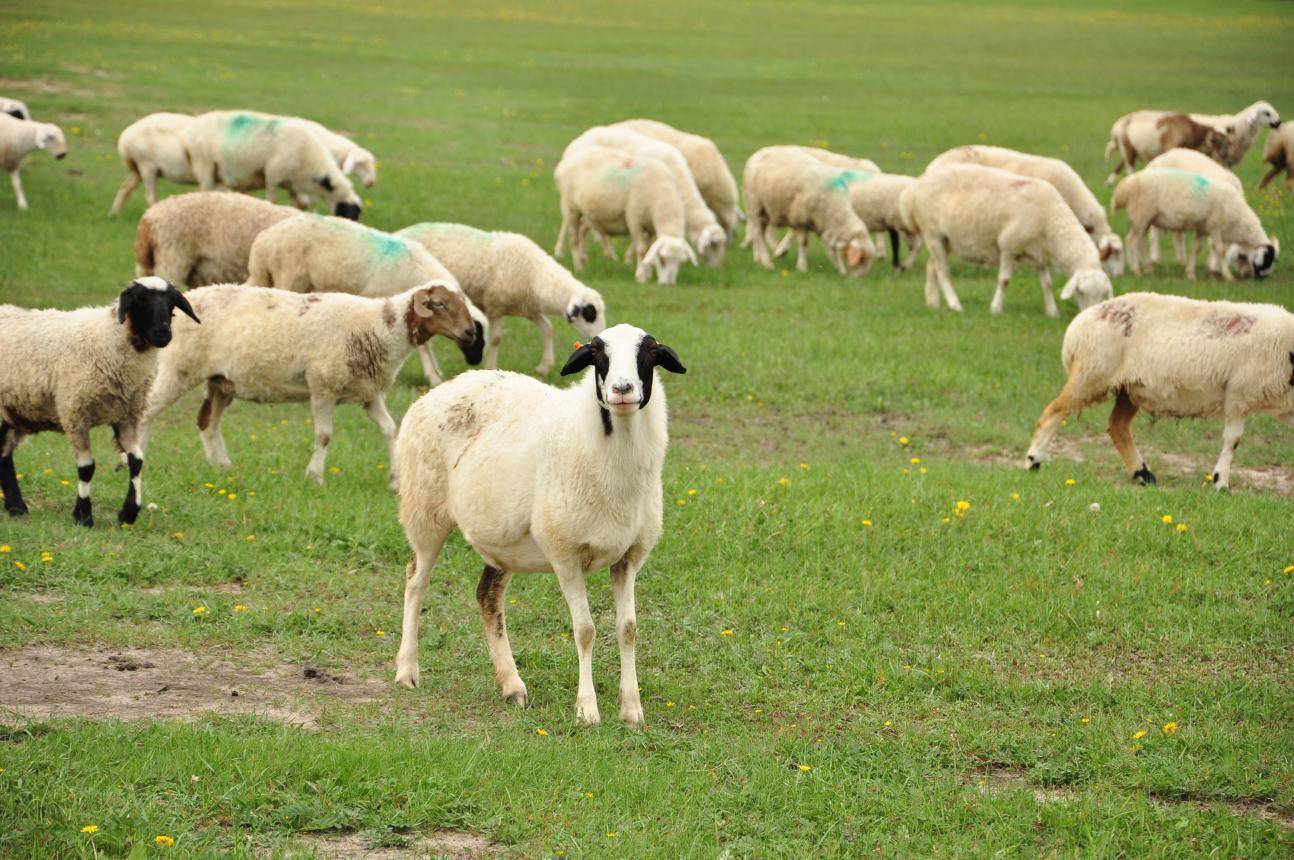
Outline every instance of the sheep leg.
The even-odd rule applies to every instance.
[[[204,159],[192,158],[189,163],[201,191],[209,191],[216,190],[217,186],[215,163]]]
[[[430,348],[430,343],[423,343],[416,348],[417,352],[430,387],[434,387],[441,384],[444,380],[434,354]]]
[[[796,270],[803,273],[808,271],[807,254],[807,250],[809,242],[809,234],[807,230],[788,231],[788,237],[793,236],[798,240]]]
[[[208,381],[206,398],[200,408],[197,421],[205,454],[209,462],[220,468],[230,468],[232,464],[228,455],[221,429],[221,420],[223,413],[233,401],[232,386],[222,376]]]
[[[1294,171],[1287,171],[1285,183],[1290,192],[1294,195]]]
[[[1187,234],[1180,232],[1173,232],[1172,237],[1175,257],[1178,263],[1185,264],[1187,256],[1188,238]],[[1193,250],[1193,242],[1190,242],[1191,250]],[[1158,258],[1153,261],[1159,263]]]
[[[118,445],[126,455],[129,475],[129,482],[125,499],[117,515],[118,524],[131,525],[135,523],[142,504],[142,471],[144,463],[143,451],[140,446],[137,426],[133,424],[113,425]]]
[[[788,229],[787,233],[783,236],[774,249],[772,253],[774,258],[781,258],[789,249],[794,239],[796,231],[792,229]]]
[[[564,254],[567,237],[572,228],[572,222],[574,215],[563,207],[562,214],[562,220],[554,248],[553,254],[554,258],[559,258]]]
[[[1223,438],[1223,446],[1212,476],[1214,486],[1218,491],[1228,490],[1233,456],[1244,430],[1245,417],[1227,417],[1224,427]]]
[[[999,272],[994,296],[990,305],[990,312],[995,315],[1003,314],[1004,309],[1005,291],[1013,274],[1014,266],[1014,256],[1008,251],[1001,251],[1000,256]]]
[[[498,353],[501,340],[501,319],[497,318],[488,319],[490,334],[490,339],[484,357],[484,369],[488,369],[493,370],[498,368]]]
[[[1185,246],[1184,254],[1178,257],[1184,260],[1185,264],[1185,275],[1186,279],[1192,281],[1196,280],[1196,234],[1193,232],[1188,235],[1181,233],[1174,233],[1175,243],[1180,240]]]
[[[67,436],[77,467],[77,498],[73,511],[73,519],[76,524],[88,527],[93,527],[91,493],[91,483],[95,470],[95,464],[90,444],[88,429],[69,432]]]
[[[774,264],[771,258],[769,248],[769,240],[766,232],[769,228],[768,222],[762,218],[752,218],[753,239],[752,244],[754,262],[761,267],[768,269],[774,268]]]
[[[0,493],[3,493],[5,508],[10,517],[20,517],[28,513],[17,479],[13,459],[13,452],[23,437],[14,428],[6,424],[0,424]]]
[[[398,429],[388,410],[383,396],[379,394],[376,398],[365,404],[365,410],[370,419],[376,424],[382,433],[388,448],[389,464],[389,489],[393,492],[398,491],[399,477],[397,453],[397,435]]]
[[[120,213],[127,198],[141,182],[141,178],[138,172],[132,169],[122,184],[114,200],[110,210],[110,215],[115,215]]]
[[[929,257],[927,261],[926,270],[926,277],[924,289],[925,302],[929,308],[938,309],[940,305],[939,290],[937,281],[936,266],[933,257]]]
[[[1107,432],[1123,461],[1134,482],[1145,485],[1156,483],[1155,477],[1148,468],[1134,441],[1131,429],[1132,422],[1139,410],[1138,406],[1132,402],[1124,389],[1118,392],[1107,426]]]
[[[1044,310],[1046,315],[1051,318],[1055,318],[1059,316],[1059,312],[1055,300],[1053,290],[1051,273],[1049,268],[1045,266],[1039,269],[1039,281],[1042,292],[1044,303]]]
[[[935,276],[944,300],[950,309],[958,312],[962,311],[962,306],[954,290],[951,280],[946,244],[942,238],[938,238],[934,241],[928,243],[931,264],[933,263]],[[927,292],[927,306],[938,308],[937,300],[932,305],[929,284],[929,264],[928,267]]]
[[[540,329],[543,336],[543,349],[540,363],[536,368],[536,375],[545,376],[551,369],[555,361],[553,335],[553,326],[544,315],[540,315],[534,321]]]
[[[920,234],[910,234],[905,231],[903,235],[909,249],[909,253],[900,267],[900,271],[907,271],[912,267],[920,250],[923,245],[923,240]]]
[[[141,172],[147,203],[151,206],[156,204],[158,198],[157,193],[157,180],[159,176],[159,171],[154,167],[146,167]]]
[[[421,542],[410,535],[410,541],[414,550],[414,556],[407,564],[401,641],[396,659],[396,683],[412,689],[420,684],[420,672],[418,662],[418,643],[420,614],[430,574],[450,529],[441,532],[421,535]]]
[[[830,258],[834,264],[839,274],[847,276],[849,274],[845,260],[845,256],[843,248],[828,246],[824,244]],[[807,237],[806,239],[806,247],[807,245]]]
[[[1062,420],[1079,409],[1083,405],[1076,396],[1078,390],[1077,373],[1079,368],[1077,361],[1071,365],[1068,379],[1060,394],[1045,408],[1038,421],[1025,462],[1026,468],[1033,470],[1038,469],[1045,458],[1046,452],[1056,433]]]
[[[611,567],[611,575],[616,614],[617,634],[620,656],[620,667],[619,706],[621,720],[627,724],[640,725],[644,720],[636,673],[636,614],[634,588],[637,570],[642,561],[635,563],[627,557]]]
[[[1275,176],[1279,174],[1282,168],[1279,166],[1271,168],[1257,186],[1257,190],[1263,190]]]
[[[577,648],[579,664],[579,681],[576,702],[576,720],[593,726],[601,721],[592,676],[592,651],[596,633],[588,603],[584,575],[577,563],[554,565],[561,589],[571,614],[573,632]]]
[[[484,628],[487,645],[495,671],[496,681],[506,702],[525,708],[528,699],[527,688],[518,673],[507,633],[504,600],[505,593],[513,574],[486,564],[475,592]]]
[[[1129,230],[1125,238],[1125,244],[1128,266],[1135,275],[1142,275],[1142,263],[1141,259],[1142,249],[1142,241],[1146,231],[1146,225],[1137,223],[1134,219],[1130,225]],[[1152,267],[1147,266],[1147,274]]]
[[[23,210],[28,210],[28,204],[24,194],[19,172],[18,167],[9,172],[11,183],[17,202],[18,209]]]
[[[324,466],[333,431],[332,415],[335,404],[335,400],[319,395],[312,395],[311,402],[313,415],[315,447],[305,474],[318,485],[322,486],[324,482]]]

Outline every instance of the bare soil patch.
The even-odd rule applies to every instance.
[[[312,852],[314,856],[331,860],[403,860],[410,858],[442,857],[454,860],[468,860],[496,856],[498,847],[495,843],[470,833],[461,831],[441,830],[428,835],[414,837],[406,847],[372,847],[361,834],[342,834],[312,835],[301,839],[303,852]]]
[[[150,595],[161,595],[181,590],[211,592],[227,594],[240,594],[246,589],[247,583],[243,581],[231,581],[222,583],[208,584],[185,584],[169,583],[165,585],[147,587],[140,589],[142,593]]]
[[[359,702],[377,699],[387,688],[377,680],[353,678],[315,667],[280,663],[260,672],[222,660],[208,660],[183,651],[134,649],[115,651],[59,648],[39,646],[0,653],[0,722],[75,716],[91,717],[192,719],[207,713],[254,715],[305,728],[318,728],[323,706],[329,701]]]

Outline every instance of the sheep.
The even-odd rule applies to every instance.
[[[1112,277],[1122,275],[1124,268],[1124,252],[1122,240],[1111,228],[1104,209],[1077,173],[1063,160],[1025,153],[1002,147],[982,145],[968,145],[949,150],[936,157],[926,169],[932,169],[949,164],[975,164],[1003,169],[1010,172],[1043,180],[1054,186],[1074,213],[1098,250],[1103,269]]]
[[[243,194],[225,191],[212,191],[176,195],[150,206],[141,217],[136,231],[135,254],[137,275],[158,275],[175,284],[193,287],[219,283],[242,283],[248,279],[251,247],[257,235],[269,226],[300,214],[296,209],[271,203]]]
[[[771,227],[788,226],[801,238],[797,270],[807,271],[805,248],[808,232],[817,232],[839,273],[862,276],[869,267],[876,253],[868,227],[856,214],[851,203],[848,188],[854,172],[825,164],[814,158],[785,147],[768,147],[753,154],[743,169],[743,190],[748,218],[748,234],[752,236],[755,263],[766,268],[774,267],[768,246],[768,232]]]
[[[117,151],[128,173],[115,198],[110,210],[110,215],[119,215],[129,195],[143,182],[147,201],[150,206],[157,203],[156,180],[160,177],[179,184],[193,185],[197,183],[181,138],[182,131],[194,120],[190,114],[159,112],[145,116],[124,129],[117,140]]]
[[[191,305],[175,287],[157,276],[133,280],[112,306],[84,308],[72,311],[26,309],[0,305],[0,488],[7,513],[14,518],[28,513],[15,473],[13,450],[29,435],[49,430],[67,435],[77,466],[78,486],[73,522],[88,527],[94,525],[90,489],[95,466],[90,443],[91,428],[111,424],[118,449],[124,453],[130,476],[127,494],[117,516],[118,524],[134,524],[142,502],[143,451],[138,432],[149,388],[156,372],[159,352],[172,341],[171,316],[175,309],[198,321]]]
[[[376,181],[376,159],[372,152],[313,120],[298,119],[314,132],[331,154],[343,173],[355,176],[366,187],[372,187]]]
[[[369,297],[388,297],[433,280],[445,282],[452,291],[463,292],[455,277],[419,243],[340,218],[305,214],[278,223],[262,231],[253,241],[249,258],[248,284],[300,292],[344,292]],[[469,311],[477,325],[477,337],[461,350],[469,364],[480,363],[488,329],[486,316],[465,296]],[[444,381],[433,352],[425,342],[416,348],[428,381],[433,387]]]
[[[687,372],[675,351],[634,326],[620,323],[572,352],[561,371],[564,376],[592,367],[579,383],[561,390],[521,375],[497,371],[469,371],[421,398],[406,412],[397,445],[400,462],[399,516],[414,554],[407,567],[402,636],[396,660],[396,683],[412,688],[419,684],[418,645],[419,615],[432,568],[446,539],[456,527],[486,563],[476,593],[497,682],[506,701],[524,706],[529,694],[516,669],[506,631],[504,593],[516,572],[555,572],[570,611],[579,661],[579,681],[575,712],[577,720],[591,725],[600,722],[591,664],[595,631],[587,603],[585,576],[610,565],[620,652],[619,714],[623,722],[641,725],[643,718],[634,662],[637,631],[633,581],[662,532],[661,470],[668,439],[665,394],[654,369],[681,374]]]
[[[1106,185],[1115,185],[1126,163],[1130,172],[1134,171],[1137,159],[1148,160],[1165,151],[1179,145],[1173,140],[1182,138],[1181,120],[1169,120],[1165,143],[1165,128],[1159,124],[1166,116],[1183,116],[1175,112],[1158,110],[1141,110],[1122,116],[1113,124],[1105,152],[1106,160],[1117,153],[1119,159],[1106,180]],[[1207,147],[1215,152],[1219,161],[1229,167],[1239,163],[1247,152],[1260,126],[1266,124],[1274,128],[1280,125],[1280,117],[1268,102],[1258,101],[1234,115],[1213,115],[1191,114],[1185,116],[1192,122],[1210,127],[1224,137],[1224,141],[1197,130],[1187,131],[1188,138],[1202,136],[1208,139]]]
[[[207,460],[220,467],[231,466],[221,431],[221,415],[236,397],[261,403],[309,401],[313,412],[314,449],[305,474],[317,484],[323,485],[325,461],[333,431],[332,414],[337,403],[360,403],[385,437],[391,460],[390,489],[397,488],[396,427],[384,400],[408,354],[438,333],[467,346],[477,335],[464,295],[448,281],[432,280],[387,298],[368,298],[338,293],[302,294],[245,285],[214,285],[191,290],[187,296],[204,321],[200,328],[180,320],[174,345],[164,353],[146,405],[143,435],[145,444],[152,421],[186,392],[205,382],[207,393],[196,419]]]
[[[1133,174],[1120,181],[1112,196],[1111,211],[1127,210],[1131,226],[1125,241],[1133,274],[1142,274],[1140,255],[1143,235],[1149,226],[1172,231],[1189,231],[1208,236],[1214,247],[1228,247],[1220,262],[1223,279],[1234,280],[1230,267],[1231,262],[1242,261],[1251,267],[1256,278],[1264,278],[1269,274],[1278,251],[1276,237],[1267,237],[1257,216],[1249,207],[1241,194],[1224,184],[1215,182],[1200,174],[1181,170],[1160,168]],[[1192,253],[1187,262],[1186,277],[1194,280],[1195,257]]]
[[[722,264],[730,236],[719,223],[715,214],[706,205],[682,153],[673,146],[626,128],[610,127],[594,127],[574,139],[563,152],[563,160],[579,148],[592,145],[609,147],[628,154],[654,158],[663,162],[672,176],[684,208],[687,239],[708,266],[716,267]]]
[[[38,149],[47,150],[58,160],[67,156],[67,146],[62,130],[56,125],[15,118],[7,113],[0,113],[0,166],[8,172],[19,210],[28,210],[28,204],[24,194],[20,176],[21,162],[31,151]]]
[[[800,153],[828,165],[862,173],[881,174],[881,170],[875,162],[869,159],[849,156],[818,147],[795,145],[779,145],[764,148],[772,152],[784,151]],[[794,230],[789,232],[777,246],[778,250],[773,255],[779,258],[789,246]],[[748,224],[746,234],[741,244],[743,249],[752,247],[753,239]],[[774,229],[770,226],[765,232],[767,245],[772,246],[776,237]],[[891,235],[892,242],[898,237]]]
[[[3,97],[0,97],[0,113],[5,113],[17,119],[26,120],[31,120],[32,118],[27,106],[20,100]]]
[[[485,358],[485,368],[497,369],[502,317],[506,315],[523,317],[535,323],[543,333],[543,353],[535,373],[546,376],[554,363],[553,330],[546,314],[560,314],[587,338],[593,338],[606,327],[605,304],[600,294],[581,283],[526,236],[503,231],[487,232],[466,225],[443,223],[421,223],[406,228],[394,234],[418,242],[451,271],[473,303],[486,315],[491,336]]]
[[[961,310],[949,273],[948,256],[950,252],[981,265],[999,264],[998,285],[989,310],[996,315],[1003,311],[1006,288],[1018,260],[1038,266],[1046,315],[1059,316],[1052,292],[1049,267],[1054,265],[1070,276],[1061,293],[1061,300],[1075,298],[1081,310],[1114,294],[1109,277],[1101,268],[1099,255],[1076,216],[1052,184],[995,168],[976,165],[950,165],[925,173],[904,192],[900,201],[902,217],[910,230],[920,233],[929,251],[925,292],[928,307],[938,308],[940,289],[951,310]]]
[[[1264,126],[1274,129],[1281,125],[1281,119],[1275,108],[1267,101],[1257,101],[1235,115],[1218,115],[1190,114],[1192,120],[1209,125],[1225,134],[1228,139],[1228,144],[1222,160],[1226,167],[1232,167],[1241,162],[1249,150],[1260,129]]]
[[[1294,193],[1294,125],[1287,124],[1269,132],[1264,148],[1263,161],[1272,167],[1257,186],[1260,191],[1284,169],[1286,173],[1285,183],[1291,192]]]
[[[1153,485],[1155,479],[1133,441],[1130,425],[1139,410],[1170,417],[1222,417],[1225,421],[1221,454],[1211,477],[1216,490],[1228,489],[1233,454],[1243,432],[1245,419],[1252,414],[1270,414],[1294,427],[1294,315],[1277,305],[1205,301],[1152,293],[1131,293],[1082,311],[1068,326],[1061,355],[1068,379],[1059,395],[1042,411],[1024,465],[1037,470],[1061,422],[1068,416],[1112,395],[1116,396],[1107,431],[1134,482]]]
[[[1232,171],[1205,155],[1195,150],[1186,148],[1174,148],[1152,159],[1146,165],[1145,169],[1176,169],[1204,175],[1208,179],[1227,185],[1242,195],[1244,190],[1240,180]],[[1151,263],[1158,263],[1160,259],[1160,245],[1157,228],[1151,227],[1148,234]],[[1172,232],[1174,247],[1178,261],[1184,264],[1186,260],[1186,244],[1183,232]],[[1220,259],[1225,250],[1210,246],[1208,264],[1209,271],[1220,273]],[[1195,233],[1190,235],[1191,253],[1194,255]]]
[[[299,120],[244,111],[214,111],[197,116],[181,130],[180,137],[201,190],[214,190],[219,183],[232,190],[266,189],[266,200],[273,202],[275,191],[281,184],[300,202],[317,195],[333,204],[333,214],[357,220],[361,212],[360,202],[350,182],[341,171],[331,154],[307,124]]]
[[[842,175],[846,178],[849,197],[853,210],[871,231],[888,234],[891,246],[893,268],[897,271],[905,271],[911,267],[922,245],[920,237],[907,231],[901,220],[899,201],[904,190],[915,181],[914,177],[854,170],[845,170]],[[773,252],[773,257],[781,257],[795,240],[799,240],[801,259],[807,250],[807,231],[789,230]],[[900,262],[900,234],[909,248],[908,256]]]
[[[714,214],[730,240],[735,234],[739,222],[746,220],[738,205],[739,194],[735,178],[715,143],[708,138],[678,130],[665,123],[649,119],[632,119],[613,124],[611,128],[626,128],[673,146],[683,155],[704,201]]]
[[[629,154],[607,147],[587,145],[568,152],[554,169],[554,179],[559,193],[562,219],[554,252],[555,257],[562,257],[565,241],[570,240],[573,266],[578,271],[586,261],[585,238],[591,228],[603,236],[628,234],[631,240],[630,247],[637,259],[635,278],[640,284],[647,280],[654,266],[659,284],[675,284],[680,265],[687,260],[697,265],[697,259],[684,237],[686,226],[685,210],[670,170],[656,158]]]

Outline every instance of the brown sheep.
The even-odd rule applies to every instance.
[[[1180,147],[1199,151],[1221,164],[1226,164],[1225,160],[1230,142],[1227,135],[1210,126],[1197,122],[1185,113],[1170,113],[1160,118],[1156,123],[1163,152]]]

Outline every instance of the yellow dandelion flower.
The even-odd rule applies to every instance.
[[[1081,718],[1081,723],[1084,724],[1089,724],[1090,722],[1090,718],[1085,716]]]
[[[256,496],[256,492],[254,491],[249,491],[247,495],[250,497],[252,497]]]
[[[947,517],[943,517],[942,519],[942,523],[947,524],[951,522],[951,518]]]
[[[537,728],[535,731],[536,734],[540,736],[547,736],[548,734],[547,730],[543,728]]]
[[[962,500],[956,503],[956,507],[958,511],[963,511],[969,510],[971,506],[969,502]]]
[[[918,457],[912,457],[910,460],[910,464],[917,465],[921,463],[921,459]]]
[[[675,702],[671,701],[667,701],[666,703],[666,707],[668,708],[672,708],[675,706]]]
[[[98,825],[88,824],[81,828],[80,832],[86,834],[92,834],[97,833],[100,829]]]
[[[1286,574],[1294,573],[1294,565],[1291,565],[1284,568],[1283,572]],[[0,548],[0,551],[8,551],[8,547]]]
[[[387,467],[385,463],[380,463],[375,467],[379,470],[385,470]]]
[[[236,493],[230,493],[226,496],[228,500],[236,500],[238,496],[237,495]]]
[[[1076,485],[1076,480],[1072,478],[1068,478],[1064,483],[1068,486],[1072,486]]]
[[[206,614],[208,610],[205,606],[197,606],[192,609],[192,615],[196,616],[200,616]]]
[[[779,479],[778,483],[784,487],[789,486],[790,482],[791,484],[789,477],[784,476]]]
[[[154,843],[160,847],[167,848],[171,847],[175,844],[175,840],[171,836],[164,834],[160,834],[154,837]]]
[[[19,561],[15,561],[14,566],[21,571],[27,571],[27,566],[23,562]]]
[[[885,720],[883,724],[885,727],[889,727],[893,726],[893,721],[889,720]]]
[[[42,554],[40,561],[47,563],[53,561],[54,557],[50,554],[46,552]]]
[[[221,488],[217,490],[218,494],[223,496],[227,495],[228,491],[224,488]]]
[[[1012,500],[1017,502],[1021,500],[1021,495],[1017,492],[1013,492],[1011,495]]]
[[[249,607],[244,604],[236,604],[233,608],[233,612],[239,613],[247,611]]]
[[[694,488],[689,488],[687,492],[688,496],[696,496],[698,491]]]
[[[1171,721],[1163,725],[1162,730],[1164,734],[1174,734],[1179,728],[1177,721]]]
[[[379,636],[386,636],[386,631],[382,629],[377,629],[374,631],[374,635]]]
[[[1147,734],[1146,730],[1139,730],[1131,737],[1135,740],[1139,740]]]
[[[873,522],[869,519],[863,519],[861,524],[867,527],[873,527]]]
[[[678,498],[676,502],[678,506],[683,507],[687,505],[687,500],[683,498]]]
[[[257,538],[255,534],[249,534],[245,536],[245,542],[255,542]]]
[[[801,764],[797,766],[801,772],[808,772],[813,768],[810,766],[805,764]]]
[[[1179,523],[1175,526],[1175,530],[1180,533],[1181,532],[1185,532],[1189,530],[1189,526],[1184,523]]]
[[[898,444],[905,446],[909,444],[909,438],[905,436],[901,436],[898,440]]]
[[[5,545],[0,546],[0,553],[9,553],[13,550],[10,545],[5,544]]]
[[[902,470],[902,474],[906,476],[910,473],[910,471],[907,467]]]
[[[606,835],[609,838],[618,838],[618,833],[614,832],[607,832]]]
[[[174,538],[178,540],[183,540],[186,535],[182,532],[177,531],[173,535]]]
[[[1171,524],[1173,521],[1173,516],[1166,514],[1161,517],[1161,521],[1165,524]]]
[[[60,481],[60,482],[62,486],[70,486],[70,481],[65,479],[64,479]]]
[[[755,399],[753,394],[747,394],[746,396],[746,400],[749,401],[754,401],[754,398]]]
[[[927,467],[922,466],[918,470],[920,474],[926,474],[928,470],[927,471]]]
[[[807,463],[802,462],[798,465],[802,471],[808,471],[810,467]]]
[[[204,488],[209,489],[214,489],[215,487],[216,486],[212,483],[208,482],[203,484]]]
[[[730,636],[734,635],[734,630],[729,628],[730,629],[725,629],[721,631],[721,635],[726,636]]]

